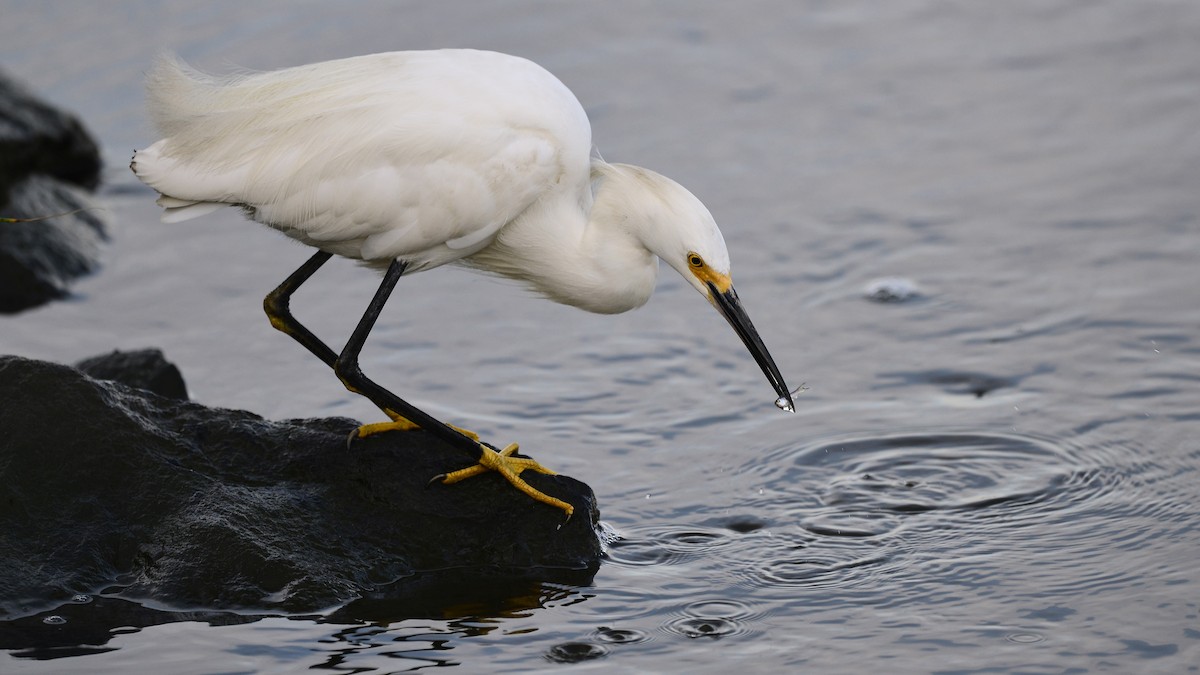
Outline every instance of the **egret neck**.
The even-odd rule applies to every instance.
[[[731,325],[766,376],[786,410],[794,410],[792,395],[732,286],[728,252],[719,228],[703,203],[675,181],[645,168],[592,160],[590,189],[581,196],[562,189],[546,197],[498,234],[495,243],[469,259],[468,264],[524,281],[547,298],[597,313],[619,313],[642,306],[651,297],[657,281],[658,258],[664,260],[710,302]]]

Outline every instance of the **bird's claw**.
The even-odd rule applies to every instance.
[[[351,431],[347,440],[348,447],[357,439],[393,431],[408,431],[420,429],[419,425],[391,410],[383,409],[391,420],[387,422],[370,423],[362,425]],[[473,441],[480,442],[480,438],[478,434],[470,430],[453,425],[447,424],[447,426]]]
[[[498,451],[482,442],[475,432],[451,425],[446,425],[478,444],[481,452],[478,464],[451,472],[436,475],[427,483],[427,487],[439,482],[449,485],[492,471],[497,472],[515,488],[535,500],[564,511],[566,515],[565,526],[573,514],[573,505],[540,492],[519,477],[526,469],[549,475],[557,475],[554,471],[547,469],[535,460],[513,456],[520,446],[513,443]],[[391,431],[407,431],[420,428],[417,424],[392,411],[384,409],[391,421],[363,425],[351,431],[347,443],[348,448],[357,439]]]
[[[363,438],[391,431],[409,431],[419,429],[419,425],[388,409],[383,410],[391,420],[387,422],[369,423],[358,427],[350,432],[347,442],[347,447],[351,446],[356,439]]]
[[[573,514],[574,507],[565,501],[549,496],[534,488],[520,477],[521,473],[528,470],[549,475],[557,475],[554,471],[547,469],[535,460],[528,458],[513,457],[519,446],[515,443],[510,444],[502,450],[498,451],[480,443],[481,455],[478,464],[459,470],[436,476],[429,483],[438,482],[449,485],[480,475],[488,471],[495,471],[517,489],[533,499],[564,511],[567,517],[564,523],[568,522]]]

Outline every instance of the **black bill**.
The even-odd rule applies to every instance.
[[[767,349],[742,306],[735,290],[731,287],[724,293],[719,292],[714,284],[708,283],[710,293],[715,305],[739,336],[765,374],[781,400],[786,400],[786,407],[777,403],[783,409],[794,411],[794,404],[791,393]]]

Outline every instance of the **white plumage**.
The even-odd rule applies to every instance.
[[[776,404],[791,410],[792,396],[732,290],[726,245],[708,209],[686,189],[653,171],[590,158],[591,128],[583,108],[568,88],[543,68],[523,58],[485,51],[443,50],[376,54],[268,72],[218,78],[198,73],[176,59],[164,58],[148,74],[149,109],[163,138],[135,155],[131,167],[139,178],[159,192],[166,222],[186,220],[229,204],[242,207],[248,216],[324,252],[302,267],[266,300],[271,320],[336,369],[348,387],[360,392],[357,352],[398,276],[454,262],[515,279],[554,300],[595,312],[616,313],[643,305],[655,289],[658,259],[665,260],[724,315],[748,347],[780,397]],[[380,293],[340,357],[292,319],[286,305],[291,293],[328,259],[328,253],[351,258],[388,271]],[[380,388],[371,399],[395,418],[402,414],[427,426],[441,424]],[[462,435],[447,428],[442,435],[452,439]]]
[[[331,367],[346,387],[371,399],[393,422],[363,426],[357,436],[416,425],[478,457],[480,465],[443,475],[446,484],[493,469],[531,497],[571,514],[575,507],[532,488],[519,476],[523,470],[547,471],[532,460],[515,457],[516,443],[498,453],[473,435],[444,424],[365,377],[358,365],[359,352],[400,276],[454,262],[519,280],[548,298],[596,312],[621,312],[645,304],[653,292],[661,257],[730,321],[779,396],[776,405],[792,411],[792,396],[733,289],[725,240],[704,205],[676,182],[646,169],[589,159],[593,132],[576,96],[545,69],[517,56],[463,49],[446,49],[435,52],[396,52],[223,78],[205,76],[175,59],[161,59],[148,77],[150,113],[164,138],[133,155],[132,172],[160,193],[164,222],[188,220],[227,205],[238,205],[250,217],[320,250],[263,301],[270,321]],[[333,255],[351,258],[386,271],[377,292],[341,353],[334,352],[291,315],[289,297]]]
[[[209,213],[217,203],[243,205],[251,218],[319,249],[383,266],[398,258],[407,261],[409,273],[456,261],[521,280],[551,299],[597,312],[621,312],[644,304],[655,288],[657,256],[686,271],[686,254],[694,250],[716,271],[729,274],[728,255],[720,233],[705,206],[678,184],[650,171],[589,158],[592,137],[586,114],[574,95],[554,76],[530,60],[472,49],[375,54],[269,72],[218,78],[199,73],[174,59],[161,59],[148,76],[149,110],[164,138],[136,154],[132,165],[138,177],[163,195],[164,221],[173,222]]]

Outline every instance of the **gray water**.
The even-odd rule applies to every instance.
[[[78,112],[103,143],[109,169],[101,196],[113,228],[103,271],[78,284],[75,298],[0,321],[0,352],[69,362],[115,348],[161,347],[181,368],[196,401],[278,417],[343,415],[374,421],[379,413],[344,390],[319,362],[266,324],[260,297],[307,257],[307,250],[230,212],[175,226],[159,225],[152,196],[125,169],[131,150],[154,140],[141,107],[140,75],[160,48],[173,50],[203,69],[266,69],[374,51],[454,46],[495,49],[530,57],[557,73],[586,105],[604,158],[648,166],[680,181],[704,200],[724,228],[741,297],[789,382],[807,384],[794,415],[776,411],[771,390],[724,321],[667,269],[651,304],[626,316],[596,316],[544,302],[500,281],[446,268],[403,280],[364,352],[364,370],[429,412],[523,450],[594,487],[606,522],[622,535],[590,587],[543,586],[504,602],[447,608],[442,617],[349,623],[283,616],[230,627],[186,622],[115,632],[102,653],[39,661],[19,653],[0,655],[0,671],[9,672],[397,672],[457,664],[461,671],[744,672],[1195,672],[1200,666],[1200,342],[1200,5],[1186,1],[842,2],[304,2],[20,2],[0,0],[0,64],[61,106]],[[294,300],[295,313],[333,343],[347,335],[378,279],[345,261],[327,266]],[[867,287],[889,277],[916,292],[899,303],[868,300]]]

